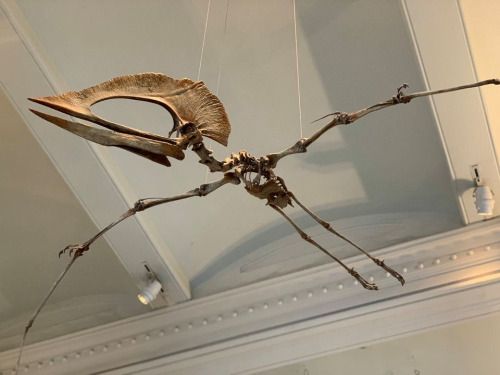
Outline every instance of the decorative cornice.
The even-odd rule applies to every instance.
[[[482,286],[498,288],[500,275],[500,218],[446,233],[381,250],[376,255],[384,258],[403,273],[408,283],[402,287],[366,259],[358,256],[349,260],[357,269],[377,282],[381,289],[377,292],[366,291],[358,285],[338,266],[331,264],[322,266],[166,308],[136,317],[29,346],[25,350],[23,365],[27,372],[39,374],[93,373],[129,365],[155,360],[168,363],[175,358],[192,358],[202,352],[215,351],[222,345],[226,350],[236,341],[241,345],[254,345],[256,338],[273,339],[285,333],[294,333],[299,327],[303,335],[311,329],[311,334],[323,320],[347,323],[362,315],[368,315],[382,309],[400,308],[414,304],[418,306],[424,300],[456,296],[460,293],[480,293]],[[463,319],[481,315],[499,308],[498,293],[496,298],[475,301],[473,310],[469,309],[470,301],[464,300],[457,302],[464,311]],[[416,322],[425,325],[433,315],[443,308],[442,303],[435,303],[435,307],[426,306],[425,315],[413,316],[409,326],[401,325],[400,330],[390,335],[406,334],[406,329]],[[18,350],[12,350],[0,354],[0,363],[8,365],[1,372],[9,375]],[[357,332],[359,340],[369,341],[373,332],[368,332],[364,335]],[[460,319],[455,314],[453,320]]]

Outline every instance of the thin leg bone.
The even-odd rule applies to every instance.
[[[350,244],[367,256],[376,264],[382,268],[399,281],[403,286],[405,282],[403,277],[398,273],[394,270],[385,264],[383,260],[379,260],[344,236],[332,228],[330,224],[319,217],[312,212],[305,206],[300,202],[292,192],[288,191],[288,193],[293,200],[307,213],[316,221],[320,224],[327,230]]]
[[[116,220],[84,243],[75,245],[69,245],[59,252],[59,256],[69,250],[69,254],[72,258],[64,270],[55,281],[48,293],[44,298],[36,310],[25,328],[21,343],[15,371],[17,375],[19,368],[27,334],[40,312],[55,289],[60,283],[70,268],[79,257],[83,255],[97,239],[124,220],[137,213],[156,206],[167,203],[196,196],[202,197],[207,195],[226,184],[239,184],[241,180],[232,173],[226,173],[222,179],[206,184],[204,184],[199,187],[177,196],[165,198],[145,199],[140,199],[135,203],[133,208],[129,209]]]
[[[351,275],[356,278],[365,289],[372,290],[378,290],[377,284],[370,283],[361,277],[358,272],[351,268],[347,267],[342,261],[330,253],[324,248],[312,239],[310,236],[297,226],[295,222],[290,218],[277,206],[269,202],[269,206],[271,207],[283,216],[294,228],[298,232],[302,239],[310,243],[334,260],[340,265]]]

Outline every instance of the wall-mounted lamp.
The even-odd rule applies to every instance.
[[[476,208],[478,215],[485,216],[492,215],[495,202],[494,197],[493,199],[494,194],[490,187],[484,183],[480,176],[479,171],[478,165],[471,166],[476,187],[474,190],[473,195],[475,198],[475,202]]]
[[[162,288],[161,284],[157,279],[153,279],[149,285],[147,287],[143,288],[140,294],[138,294],[138,298],[140,302],[146,305],[153,301],[159,294]]]
[[[141,293],[137,295],[140,302],[146,305],[150,303],[156,299],[162,290],[162,285],[159,281],[155,273],[154,273],[146,262],[144,262],[143,265],[146,271],[147,276],[149,281],[149,285],[141,289]]]
[[[484,216],[493,215],[493,210],[495,203],[493,196],[494,194],[490,187],[486,185],[478,185],[474,191],[475,202],[476,208],[478,215]]]

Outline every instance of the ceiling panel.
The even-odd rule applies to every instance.
[[[96,232],[96,228],[47,155],[21,118],[4,91],[0,89],[0,113],[2,132],[0,139],[0,174],[2,178],[0,200],[2,211],[0,218],[1,257],[0,266],[0,351],[15,347],[19,344],[19,336],[31,316],[69,259],[65,256],[58,258],[57,254],[66,244],[76,242]],[[28,339],[28,343],[43,340],[149,311],[137,302],[138,289],[120,262],[105,241],[101,240],[96,243],[95,251],[81,258],[55,292],[37,321]]]

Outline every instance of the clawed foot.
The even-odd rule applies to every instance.
[[[384,261],[377,259],[376,258],[375,263],[386,271],[391,275],[394,277],[403,285],[405,284],[405,279],[397,272],[391,268],[389,266],[385,265]]]
[[[405,103],[407,103],[411,100],[407,98],[404,93],[403,90],[409,87],[409,85],[405,83],[397,89],[397,94],[394,96],[392,98],[394,104]]]
[[[82,255],[84,251],[88,250],[88,245],[81,244],[77,244],[75,245],[69,245],[59,252],[59,257],[67,251],[69,251],[69,256],[71,257],[73,253],[74,251],[75,253],[75,257],[78,253],[78,257]]]
[[[356,278],[358,281],[365,289],[370,290],[377,290],[379,289],[377,285],[376,284],[367,282],[367,281],[360,276],[358,272],[353,269],[355,268],[352,268],[349,270],[349,274]]]

